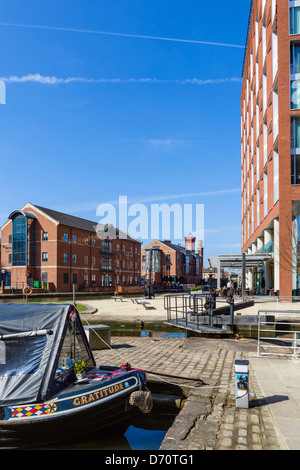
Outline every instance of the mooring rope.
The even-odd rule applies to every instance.
[[[223,387],[226,388],[224,385],[211,385],[192,386],[184,383],[180,383],[172,382],[162,378],[159,374],[160,373],[156,373],[149,371],[145,371],[145,372],[170,385],[176,385],[174,386],[182,385],[188,388],[195,389],[199,389],[199,387],[207,389],[208,388],[219,388]],[[86,318],[84,320],[91,328],[96,335],[104,344],[124,361],[127,363],[129,362],[118,352],[113,349],[110,344],[107,343],[98,333],[88,321]],[[193,380],[192,378],[187,380],[203,381],[204,380],[200,379],[194,379]],[[140,367],[133,364],[135,368],[140,369],[144,369]],[[228,384],[227,388],[229,388],[230,387]],[[167,374],[163,374],[161,375],[165,375]]]

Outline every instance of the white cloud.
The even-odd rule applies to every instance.
[[[64,78],[53,76],[44,76],[38,73],[34,74],[29,74],[21,76],[12,75],[5,77],[0,77],[0,80],[6,83],[38,83],[48,85],[54,85],[74,83],[84,83],[105,84],[103,83],[118,84],[143,83],[166,84],[170,83],[182,85],[207,85],[231,83],[240,83],[242,79],[237,77],[210,79],[198,79],[198,78],[178,80],[174,80],[150,78],[131,78],[127,79],[115,78],[97,78],[75,77],[70,77]]]

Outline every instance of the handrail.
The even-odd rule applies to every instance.
[[[257,355],[260,356],[266,355],[287,356],[298,356],[300,353],[300,310],[285,310],[281,311],[275,310],[258,310],[258,338]],[[275,333],[283,333],[286,335],[282,338],[277,336],[273,338],[272,344],[266,344],[266,341],[270,342],[270,336],[262,336],[262,333],[274,333],[274,326],[275,326]],[[283,325],[287,326],[287,320],[290,327],[298,327],[298,329],[294,328],[286,329],[279,329],[278,326]],[[261,341],[264,340],[264,352],[262,352]],[[270,352],[271,348],[278,351],[274,352]],[[274,345],[274,340],[278,343]],[[295,319],[299,321],[290,321]],[[289,341],[291,344],[286,345]],[[291,314],[295,317],[293,319]],[[286,336],[290,334],[290,337]],[[281,351],[285,349],[285,352]],[[270,329],[271,325],[273,328]]]

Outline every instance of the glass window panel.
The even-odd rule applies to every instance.
[[[296,80],[291,82],[291,109],[300,109],[300,80]]]
[[[292,7],[290,10],[290,34],[299,34],[300,32],[300,7]]]
[[[13,220],[12,225],[12,266],[27,266],[27,218],[23,216],[18,216]]]
[[[293,65],[293,74],[300,73],[300,46],[296,45],[294,45],[293,50],[294,50]]]
[[[41,359],[47,340],[46,336],[37,336],[33,337],[20,338],[12,339],[8,339],[4,341],[5,347],[5,353],[2,347],[2,359],[0,365],[0,376],[8,376],[32,374],[32,373],[36,372],[39,366]]]

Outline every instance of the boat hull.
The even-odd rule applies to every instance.
[[[131,415],[135,408],[129,405],[129,399],[132,392],[141,389],[141,372],[132,371],[120,375],[110,380],[102,381],[92,380],[85,384],[78,384],[46,403],[9,407],[5,408],[5,419],[0,421],[0,449],[21,449],[36,448],[48,445],[59,445],[84,439],[100,440],[110,432],[120,434],[125,432],[130,423]]]

